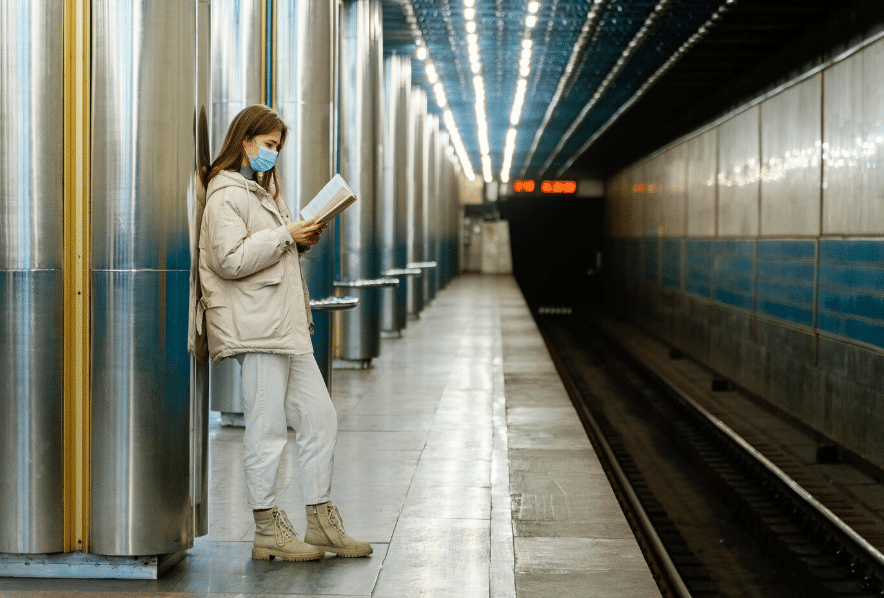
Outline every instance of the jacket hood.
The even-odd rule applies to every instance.
[[[210,180],[207,190],[207,196],[223,188],[234,186],[243,189],[249,188],[249,182],[253,188],[258,187],[257,183],[253,181],[247,181],[240,173],[226,170],[222,170]]]

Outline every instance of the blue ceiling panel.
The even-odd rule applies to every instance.
[[[774,48],[784,48],[810,25],[818,26],[839,11],[838,3],[822,0],[572,0],[539,0],[536,26],[525,31],[529,0],[382,0],[385,52],[414,56],[418,42],[425,44],[439,77],[474,171],[481,172],[473,80],[467,48],[465,2],[474,4],[486,99],[485,103],[493,177],[499,176],[517,81],[523,39],[527,35],[533,43],[530,71],[511,169],[511,177],[551,178],[563,173],[603,135],[620,124],[622,113],[666,77],[669,95],[646,109],[656,115],[645,119],[651,128],[661,128],[682,116],[674,111],[703,105],[703,97],[747,66],[740,61],[762,63]],[[412,60],[413,84],[427,89],[430,111],[441,115],[421,60]],[[668,73],[687,56],[689,65],[675,76]],[[631,136],[644,136],[641,130]],[[864,0],[841,0],[856,3]]]

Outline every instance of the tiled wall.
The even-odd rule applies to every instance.
[[[884,468],[884,446],[876,430],[884,429],[884,78],[884,41],[878,40],[769,97],[759,99],[714,126],[690,136],[619,173],[609,181],[606,207],[609,256],[616,283],[615,307],[641,325],[693,354],[696,358]]]
[[[803,241],[761,240],[758,244],[757,263],[757,292],[755,308],[759,313],[804,326],[813,326],[815,321],[814,316],[816,265],[816,241]]]
[[[818,329],[832,334],[884,347],[884,240],[849,240],[821,239],[819,246],[818,288],[819,298],[817,304]]]

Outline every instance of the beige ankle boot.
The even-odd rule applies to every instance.
[[[301,541],[294,530],[285,512],[275,507],[266,511],[254,511],[256,530],[252,552],[252,559],[271,560],[274,556],[287,561],[305,561],[321,559],[324,555],[323,551]]]
[[[342,519],[336,507],[330,502],[306,507],[307,521],[307,530],[305,534],[305,541],[321,550],[334,553],[343,557],[360,557],[369,555],[374,551],[369,543],[358,541],[349,537],[345,532]]]

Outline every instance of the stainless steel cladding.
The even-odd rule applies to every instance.
[[[262,56],[264,52],[261,33],[263,0],[213,0],[211,7],[211,100],[212,106],[211,123],[211,146],[215,155],[220,149],[230,123],[239,112],[250,105],[262,103]],[[227,359],[210,365],[211,389],[211,409],[222,413],[222,423],[238,423],[244,410],[241,388],[241,367],[235,359]]]
[[[198,203],[204,205],[205,191],[198,173],[209,167],[211,161],[209,133],[210,83],[210,0],[200,0],[197,4],[196,22],[197,60],[195,120],[196,146],[195,174],[191,179],[192,183],[188,195],[188,204],[191,269],[191,283],[196,280],[195,276],[198,266],[197,231],[201,223],[194,217]],[[191,469],[190,474],[194,535],[201,536],[208,534],[208,482],[209,460],[208,433],[210,380],[209,364],[199,361],[191,354],[190,359],[191,443]]]
[[[186,337],[189,268],[187,199],[195,164],[196,3],[192,0],[147,1],[95,0],[92,11],[93,111],[92,115],[93,169],[92,376],[91,551],[106,555],[152,555],[178,552],[193,545],[190,481],[190,379]]]
[[[0,103],[0,140],[4,149],[0,163],[0,339],[0,363],[5,381],[0,388],[0,500],[4,506],[0,515],[0,553],[46,553],[63,551],[63,441],[62,418],[63,384],[63,215],[61,207],[63,171],[63,31],[62,10],[56,1],[12,2],[0,12]]]
[[[358,198],[340,217],[341,232],[339,249],[341,282],[351,282],[375,278],[379,275],[375,218],[376,184],[376,104],[374,96],[381,82],[376,81],[371,62],[371,8],[369,0],[351,0],[344,3],[342,26],[340,94],[340,172]],[[380,353],[379,288],[348,288],[346,293],[358,295],[359,303],[355,309],[339,312],[336,327],[340,335],[334,356],[347,361],[369,361]]]
[[[295,216],[334,174],[337,133],[335,126],[337,110],[335,99],[337,68],[337,2],[333,0],[316,0],[308,2],[282,2],[275,5],[274,14],[276,35],[274,72],[276,77],[275,107],[290,128],[285,148],[280,154],[278,165],[284,191]],[[334,279],[334,223],[325,229],[323,240],[302,256],[301,265],[312,297],[317,300],[332,296]],[[331,380],[331,312],[314,310],[315,333],[312,337],[315,357],[328,386]]]
[[[409,263],[425,262],[425,207],[427,183],[427,162],[425,121],[427,116],[427,97],[425,92],[418,88],[412,88],[411,125],[413,132],[412,144],[414,155],[412,174],[413,182],[413,192],[409,198],[407,239]],[[422,275],[408,278],[408,314],[415,318],[422,310],[425,302],[424,285],[426,270]]]
[[[439,173],[441,148],[439,140],[439,121],[437,115],[429,115],[426,122],[427,132],[426,146],[427,150],[427,189],[425,205],[425,236],[424,240],[426,261],[435,262],[438,266],[428,269],[425,279],[424,291],[427,303],[436,297],[438,289],[438,270],[439,256],[438,249],[439,231],[438,227],[439,223],[438,214],[440,198]]]
[[[220,149],[228,127],[234,116],[247,106],[264,102],[261,94],[263,73],[261,68],[263,51],[261,30],[263,0],[211,0],[211,98],[212,106],[211,145],[214,154]]]
[[[412,134],[410,124],[411,62],[409,58],[393,54],[385,60],[386,97],[384,170],[383,187],[378,206],[379,265],[382,272],[405,268],[408,262],[407,236],[408,220],[408,195],[410,187],[411,166],[409,160],[413,160],[413,149],[410,141]],[[381,290],[381,323],[383,332],[397,334],[406,327],[407,313],[408,282],[402,277],[398,286]]]
[[[437,245],[438,257],[438,274],[437,281],[439,290],[445,288],[450,280],[450,271],[452,244],[451,212],[453,208],[452,204],[454,200],[451,176],[452,169],[450,137],[447,131],[440,130],[439,139],[439,180],[438,231]]]

